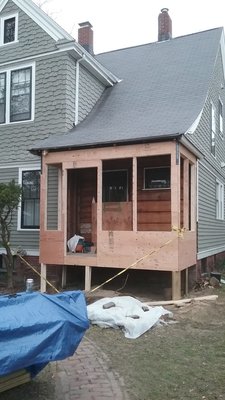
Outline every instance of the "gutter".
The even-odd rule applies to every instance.
[[[80,63],[83,59],[84,58],[80,58],[80,59],[76,61],[76,71],[75,88],[75,117],[74,122],[75,126],[78,125],[79,113],[79,85],[80,67]]]
[[[202,159],[204,158],[204,154],[193,145],[184,135],[181,135],[178,140],[179,140],[180,143],[194,154],[198,159]]]

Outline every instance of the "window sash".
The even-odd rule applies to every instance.
[[[5,123],[6,115],[6,73],[0,73],[0,124]]]
[[[21,229],[39,229],[40,207],[40,170],[31,170],[29,171],[22,171],[22,188],[21,211]]]
[[[16,31],[16,19],[17,18],[13,17],[4,20],[4,44],[13,42],[15,41]]]
[[[32,84],[32,68],[28,66],[28,68],[11,71],[11,77],[10,100],[10,122],[29,120],[31,119],[31,106]]]
[[[216,184],[216,218],[222,220],[224,219],[224,186],[221,182],[217,181]]]
[[[164,167],[150,167],[144,168],[144,189],[169,189],[170,187],[170,167],[166,166]]]
[[[219,131],[222,136],[223,134],[223,105],[221,101],[219,99]]]
[[[215,112],[215,108],[213,104],[211,104],[211,153],[214,157],[215,155],[215,139],[216,125]]]

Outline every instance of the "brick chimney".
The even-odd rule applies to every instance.
[[[162,11],[161,12],[158,17],[158,41],[162,41],[171,39],[172,37],[172,21],[168,13],[168,8],[164,8],[160,10]]]
[[[92,25],[89,23],[91,22],[85,21],[87,22],[79,23],[80,28],[78,30],[78,43],[83,47],[91,54],[93,55],[93,34]]]

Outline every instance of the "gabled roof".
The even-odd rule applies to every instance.
[[[64,49],[71,53],[76,59],[81,59],[81,64],[85,66],[88,70],[102,82],[107,86],[111,86],[118,81],[118,78],[111,72],[105,68],[90,54],[80,45],[76,42],[74,38],[69,34],[50,17],[46,13],[31,0],[11,0],[35,22],[48,34],[57,42],[57,48]],[[9,0],[0,0],[0,14],[3,9]]]
[[[74,148],[146,141],[167,139],[185,134],[197,119],[205,103],[213,74],[215,64],[223,34],[222,27],[181,37],[166,41],[153,43],[135,47],[118,50],[98,55],[97,60],[123,79],[111,88],[106,89],[103,95],[86,119],[68,133],[63,135],[52,136],[35,146],[32,150]]]
[[[51,18],[36,5],[33,1],[29,0],[11,0],[22,10],[31,18],[55,40],[65,39],[70,40],[74,40],[74,38],[70,35]],[[0,0],[0,12],[1,12],[9,0]]]

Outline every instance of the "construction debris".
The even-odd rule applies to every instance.
[[[154,301],[145,303],[146,306],[152,306],[175,305],[177,306],[182,305],[196,301],[208,301],[217,300],[218,296],[219,295],[210,295],[206,296],[201,296],[192,298],[188,298],[177,300],[158,301]]]

